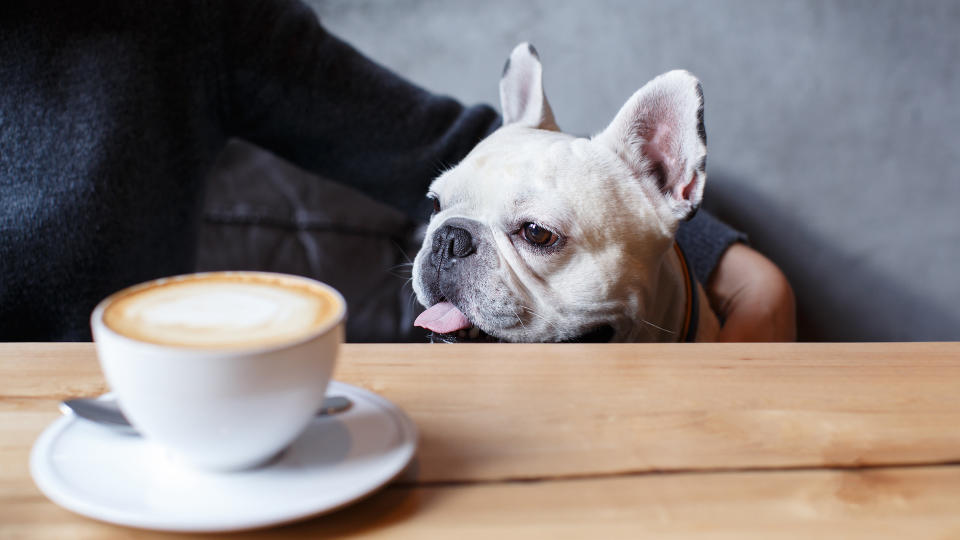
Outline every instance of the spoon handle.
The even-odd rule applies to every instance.
[[[106,427],[130,434],[139,434],[123,414],[116,400],[106,400],[87,398],[74,398],[61,402],[59,408],[63,414],[73,414],[82,419],[93,422]],[[352,406],[352,402],[344,396],[330,396],[325,399],[321,407],[317,412],[316,416],[327,416],[337,414],[346,411]]]

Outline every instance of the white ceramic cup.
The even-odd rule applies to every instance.
[[[343,336],[347,305],[340,293],[328,285],[303,277],[257,272],[231,272],[187,275],[152,281],[123,290],[103,300],[92,313],[91,326],[102,370],[124,413],[136,429],[149,440],[165,448],[175,458],[198,468],[223,471],[246,469],[262,464],[286,448],[306,427],[322,404]],[[306,335],[284,343],[263,346],[200,348],[152,343],[127,337],[104,323],[104,312],[112,302],[134,289],[151,287],[166,281],[218,274],[242,275],[292,280],[323,289],[335,303],[333,314]]]

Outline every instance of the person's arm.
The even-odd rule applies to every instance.
[[[793,291],[784,275],[774,263],[746,244],[747,236],[719,220],[702,208],[691,220],[682,223],[677,233],[677,240],[683,248],[696,278],[704,287],[712,308],[722,322],[717,341],[791,341],[796,339],[795,304]]]
[[[783,273],[774,263],[758,252],[741,243],[734,243],[723,254],[706,286],[706,291],[714,310],[725,320],[717,339],[722,342],[771,342],[794,341],[796,337],[795,297],[792,288]]]
[[[411,215],[423,219],[426,189],[433,178],[462,159],[474,145],[501,124],[498,113],[488,106],[465,107],[451,98],[434,95],[406,81],[368,59],[321,27],[312,9],[296,1],[251,0],[228,3],[225,34],[227,39],[221,84],[222,117],[228,133],[246,139],[272,151],[313,172],[350,185]]]

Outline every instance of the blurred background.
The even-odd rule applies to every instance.
[[[960,340],[960,218],[956,207],[960,201],[960,1],[759,1],[540,1],[311,0],[325,27],[376,61],[433,92],[451,95],[465,103],[485,102],[499,108],[497,86],[503,62],[515,44],[528,40],[536,46],[543,62],[545,89],[563,131],[588,136],[602,129],[631,94],[655,75],[678,67],[692,71],[703,81],[709,157],[705,207],[749,235],[752,244],[781,266],[797,292],[801,341]],[[240,266],[269,269],[280,261],[341,287],[351,301],[351,341],[422,340],[408,325],[417,309],[404,285],[406,255],[416,254],[415,225],[389,209],[327,181],[314,178],[247,144],[231,144],[213,175],[200,256],[202,270]],[[251,175],[269,187],[269,194],[248,186]]]

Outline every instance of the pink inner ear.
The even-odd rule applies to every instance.
[[[670,143],[669,137],[670,133],[669,127],[662,124],[653,126],[647,133],[640,133],[647,141],[644,147],[644,150],[648,158],[655,161],[663,161],[666,165],[668,160],[671,161],[668,154]]]
[[[670,177],[677,172],[677,161],[672,152],[672,132],[669,124],[662,116],[656,118],[655,123],[645,125],[638,129],[638,133],[645,141],[642,151],[648,165],[648,172],[655,175],[660,188],[665,192],[675,192],[677,179]]]
[[[688,201],[692,199],[693,191],[695,185],[696,175],[696,171],[691,175],[690,179],[682,189],[682,200],[688,200]]]

